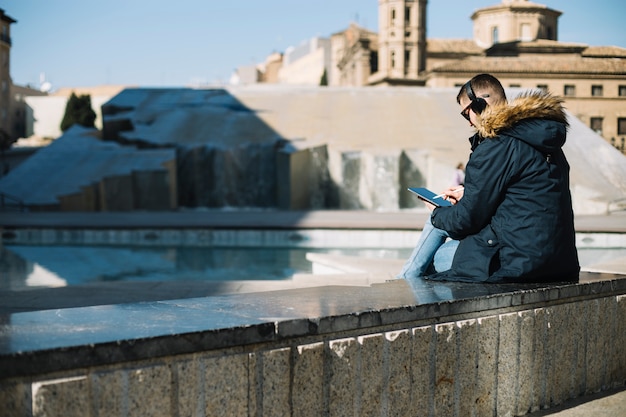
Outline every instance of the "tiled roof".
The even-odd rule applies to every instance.
[[[483,49],[476,44],[472,39],[437,39],[429,38],[427,41],[427,53],[450,53],[479,54],[483,52]]]
[[[564,58],[557,55],[541,55],[537,56],[511,57],[471,57],[433,68],[433,73],[450,72],[483,72],[506,73],[535,73],[570,74],[595,74],[626,75],[626,59],[600,58]]]
[[[546,39],[537,39],[529,41],[516,41],[498,44],[494,44],[491,48],[506,47],[522,50],[545,49],[552,48],[560,50],[570,50],[575,51],[583,49],[587,47],[587,45],[583,43],[564,42]]]
[[[519,10],[523,9],[542,10],[548,10],[561,15],[562,13],[561,11],[554,9],[542,4],[534,3],[530,1],[515,1],[507,4],[505,3],[499,4],[492,6],[488,6],[477,10],[472,14],[471,18],[475,20],[476,15],[482,13],[491,11],[508,10]]]
[[[582,56],[589,57],[613,57],[626,58],[626,48],[623,48],[615,46],[591,46],[582,51]]]

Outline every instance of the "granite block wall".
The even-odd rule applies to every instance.
[[[3,416],[159,417],[164,416],[349,416],[518,416],[560,404],[569,399],[624,385],[626,381],[626,294],[601,297],[496,313],[468,318],[441,317],[438,322],[379,326],[355,333],[343,330],[315,336],[289,338],[285,340],[85,369],[0,382],[0,402]]]

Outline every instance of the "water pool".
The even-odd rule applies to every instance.
[[[407,259],[419,235],[419,231],[376,230],[123,230],[21,230],[4,236],[0,251],[0,290],[18,291],[32,288],[74,286],[104,282],[287,280],[298,274],[312,274],[314,266],[305,258],[308,252],[344,255],[370,259]],[[626,234],[594,234],[577,235],[581,265],[586,266],[626,258]]]
[[[407,249],[395,249],[381,250],[346,248],[342,249],[322,248],[254,248],[166,246],[162,247],[104,246],[51,246],[9,245],[0,248],[0,289],[20,290],[35,287],[49,287],[70,286],[106,282],[189,281],[286,280],[297,274],[312,274],[312,264],[305,257],[310,252],[339,254],[369,258],[402,258],[411,252]]]

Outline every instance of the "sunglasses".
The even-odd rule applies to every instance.
[[[469,113],[472,103],[471,101],[460,113],[466,120],[471,122]]]

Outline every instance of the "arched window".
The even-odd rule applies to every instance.
[[[499,42],[498,37],[498,27],[496,26],[495,25],[492,29],[492,44],[496,44]]]

